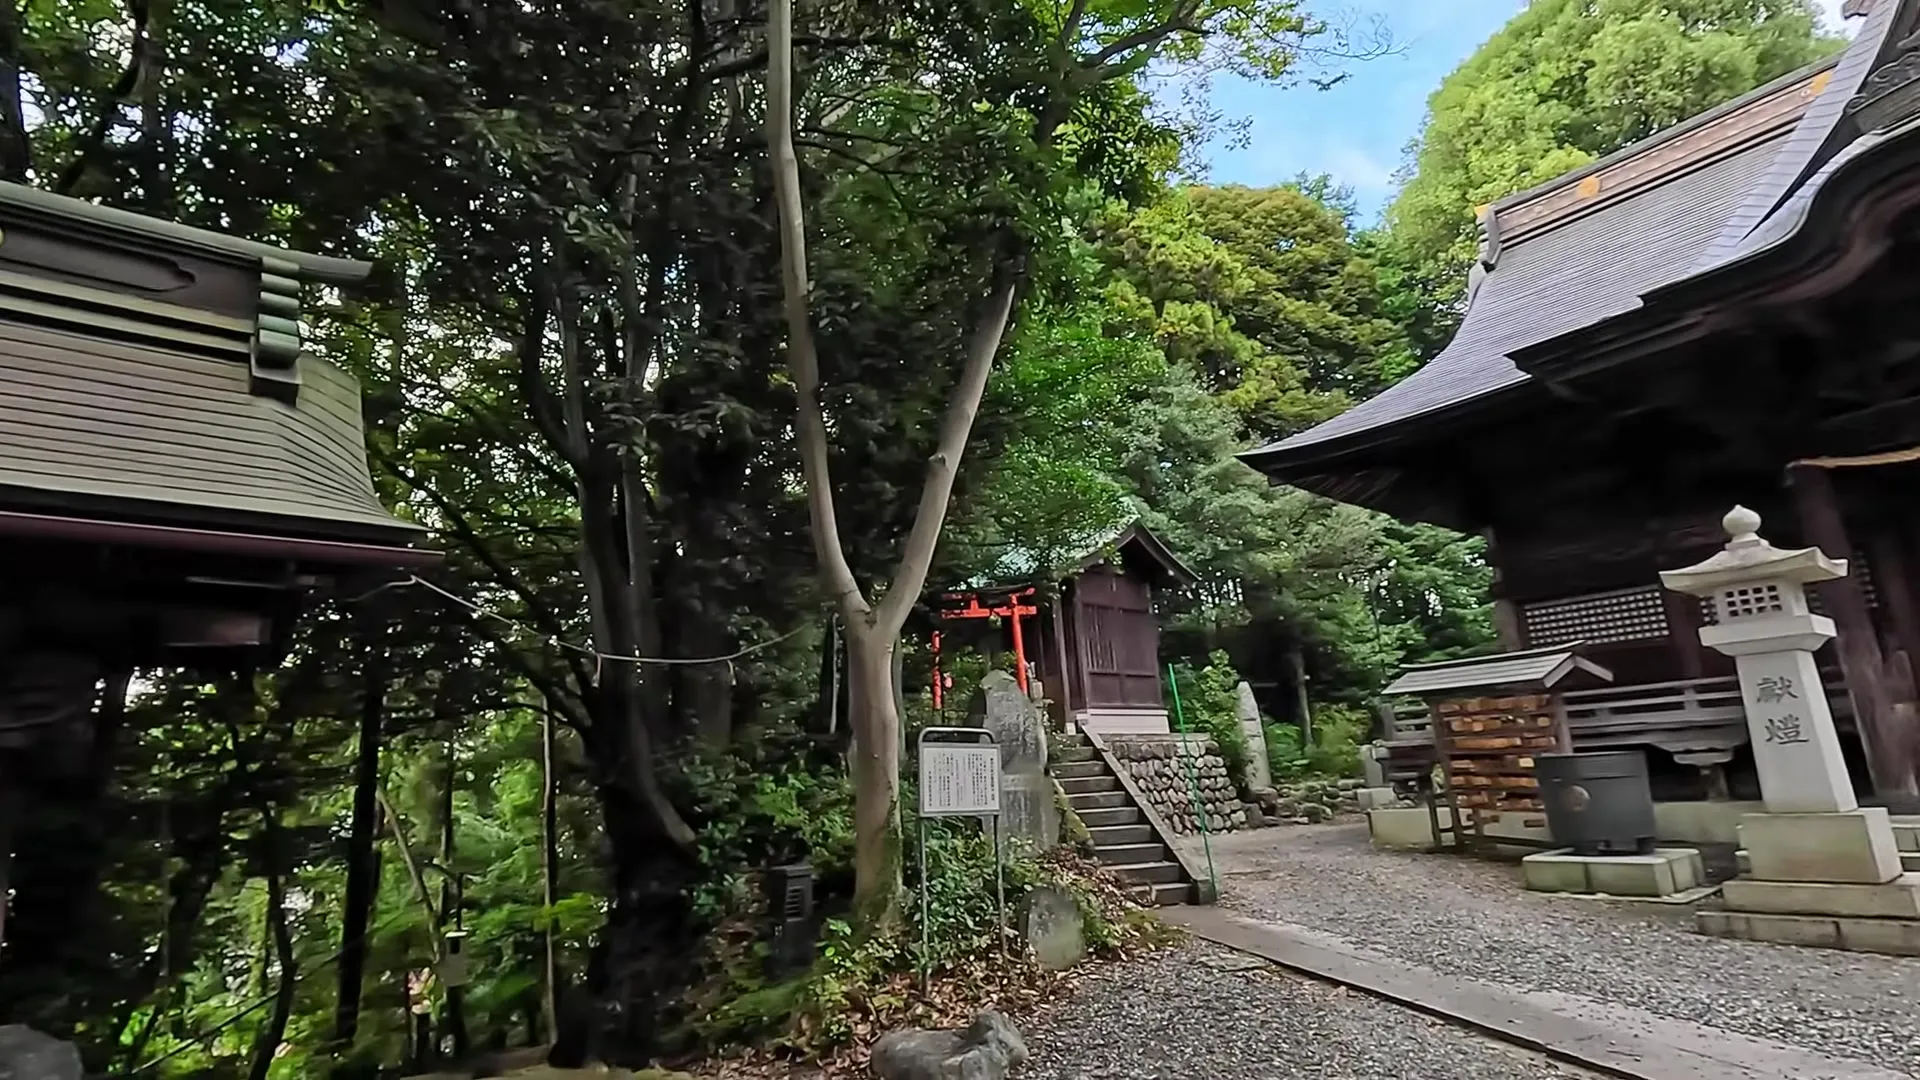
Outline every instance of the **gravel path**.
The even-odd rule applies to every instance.
[[[1591,1080],[1595,1075],[1451,1026],[1377,999],[1299,978],[1256,960],[1201,941],[1096,970],[1067,1001],[1020,1023],[1032,1056],[1021,1080],[1501,1080]]]
[[[1374,849],[1363,823],[1258,830],[1214,839],[1213,856],[1221,878],[1223,906],[1257,918],[1295,923],[1346,938],[1368,951],[1449,973],[1517,987],[1582,995],[1920,1075],[1920,960],[1714,939],[1691,932],[1689,908],[1547,897],[1523,890],[1517,865]]]

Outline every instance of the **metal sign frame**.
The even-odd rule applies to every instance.
[[[916,737],[915,754],[917,789],[918,860],[921,919],[921,980],[924,993],[930,984],[930,904],[927,874],[927,820],[938,817],[990,817],[995,866],[995,883],[998,935],[1003,956],[1006,952],[1006,912],[1004,886],[1004,862],[1000,822],[1001,811],[1002,771],[997,740],[991,732],[983,728],[940,726],[930,726],[921,730]],[[991,809],[972,807],[961,809],[928,809],[926,751],[930,742],[954,748],[964,748],[977,754],[982,750],[992,750],[993,803]]]

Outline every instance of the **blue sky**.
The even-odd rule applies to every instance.
[[[1353,190],[1363,222],[1371,222],[1394,191],[1393,173],[1403,160],[1405,147],[1418,131],[1428,96],[1450,71],[1527,4],[1518,0],[1333,0],[1313,6],[1329,22],[1363,27],[1384,23],[1396,50],[1390,55],[1345,66],[1351,76],[1330,90],[1320,92],[1309,85],[1281,88],[1222,77],[1213,87],[1211,103],[1224,120],[1246,122],[1244,146],[1220,138],[1203,154],[1211,182],[1262,186],[1285,181],[1300,173],[1326,173]],[[1840,0],[1817,0],[1831,25],[1837,25]]]

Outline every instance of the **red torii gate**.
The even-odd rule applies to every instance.
[[[1029,686],[1025,646],[1021,622],[1022,616],[1038,616],[1037,585],[1007,591],[1002,602],[982,603],[980,591],[943,593],[934,617],[938,620],[1004,618],[1009,621],[1013,650],[1016,662],[1016,680],[1022,692],[1028,692]],[[935,631],[931,636],[933,705],[938,710],[944,706],[944,682],[941,670],[941,632]]]

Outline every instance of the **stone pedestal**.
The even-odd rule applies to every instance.
[[[1830,813],[1767,813],[1743,815],[1739,832],[1749,861],[1749,876],[1759,880],[1867,884],[1891,882],[1902,874],[1902,865],[1887,810],[1877,807]]]
[[[1526,886],[1533,891],[1649,898],[1673,897],[1699,888],[1706,883],[1704,865],[1699,851],[1691,848],[1659,848],[1647,855],[1613,856],[1579,855],[1570,848],[1526,856],[1521,862]]]
[[[1712,601],[1717,621],[1699,631],[1701,643],[1735,659],[1765,811],[1743,816],[1740,829],[1747,872],[1722,887],[1727,910],[1700,912],[1697,927],[1718,936],[1903,954],[1920,947],[1920,907],[1915,903],[1917,881],[1906,880],[1887,810],[1858,807],[1813,653],[1836,635],[1832,621],[1809,610],[1805,586],[1845,576],[1848,566],[1814,548],[1783,551],[1758,536],[1759,516],[1738,506],[1723,520],[1731,539],[1724,550],[1697,566],[1661,574],[1665,586]]]

